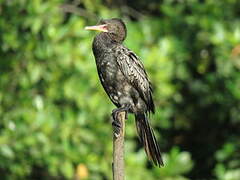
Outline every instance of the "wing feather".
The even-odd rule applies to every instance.
[[[119,48],[115,51],[117,51],[116,58],[117,56],[117,62],[122,72],[127,79],[135,88],[139,93],[142,99],[143,99],[147,106],[149,113],[150,111],[154,113],[154,105],[152,97],[152,88],[146,72],[142,63],[136,55],[130,50],[124,47],[120,48]]]

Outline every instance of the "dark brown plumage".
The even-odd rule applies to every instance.
[[[127,32],[125,24],[121,19],[113,18],[114,19],[101,20],[98,26],[92,26],[84,28],[86,29],[103,31],[95,37],[93,43],[93,52],[95,57],[98,73],[101,83],[112,102],[119,108],[113,111],[117,113],[121,111],[126,111],[134,114],[135,116],[137,131],[141,141],[144,144],[145,150],[149,158],[158,166],[163,166],[163,163],[160,150],[155,137],[153,130],[150,126],[148,118],[148,113],[154,113],[155,109],[154,103],[152,97],[152,88],[146,72],[143,65],[134,52],[125,47],[122,43],[126,37]]]

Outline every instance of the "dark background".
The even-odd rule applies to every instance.
[[[120,17],[126,22],[128,30],[128,37],[124,44],[134,51],[142,60],[153,84],[154,90],[154,97],[157,108],[156,114],[151,116],[151,121],[164,156],[165,167],[161,168],[153,167],[146,157],[143,149],[136,136],[135,124],[132,115],[127,121],[125,154],[126,166],[126,179],[139,180],[210,180],[214,179],[223,180],[236,180],[240,179],[240,34],[240,0],[169,0],[129,1],[99,0],[95,1],[83,0],[66,1],[60,0],[45,1],[41,0],[10,0],[0,2],[0,169],[1,179],[87,179],[92,180],[111,179],[112,145],[112,133],[110,115],[111,111],[114,107],[105,94],[98,80],[94,59],[91,49],[92,40],[96,33],[85,31],[84,26],[96,24],[102,18]]]

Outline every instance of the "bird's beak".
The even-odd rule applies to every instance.
[[[105,24],[101,25],[91,26],[87,26],[86,25],[85,30],[95,30],[103,32],[108,32],[107,27],[107,25]]]

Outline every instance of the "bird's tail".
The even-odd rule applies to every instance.
[[[145,150],[146,153],[149,159],[153,161],[155,165],[159,166],[159,167],[164,165],[163,162],[161,154],[160,149],[157,143],[153,130],[150,125],[146,114],[135,114],[136,125],[138,134],[144,146]]]

